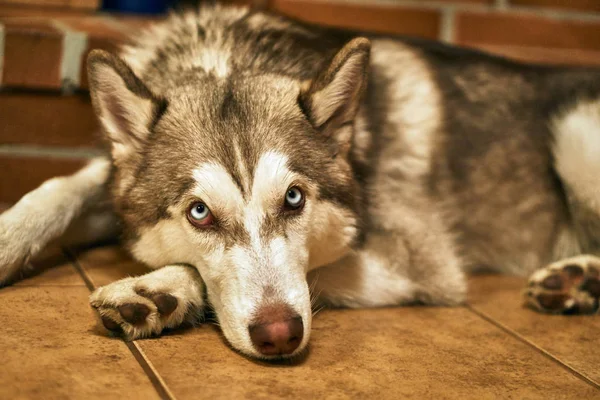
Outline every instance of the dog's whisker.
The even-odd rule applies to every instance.
[[[312,312],[312,316],[314,317],[315,316],[325,308],[325,306],[323,305],[321,306],[317,309]]]

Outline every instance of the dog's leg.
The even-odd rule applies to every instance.
[[[598,239],[600,234],[600,152],[600,100],[579,102],[555,116],[552,121],[554,162],[556,171],[566,191],[574,228],[582,252],[595,252],[600,244]],[[600,287],[600,258],[590,255],[582,255],[557,261],[533,273],[524,292],[526,304],[541,312],[557,314],[596,313],[599,307]]]
[[[416,303],[436,305],[456,305],[464,301],[466,290],[466,282],[458,260],[449,245],[439,241],[437,235],[413,237],[377,234],[371,236],[363,248],[335,264],[312,271],[309,275],[309,284],[318,302],[334,306],[353,307],[376,307]]]
[[[115,231],[115,221],[110,212],[93,213],[107,202],[106,184],[109,178],[110,162],[102,158],[94,160],[80,171],[70,176],[55,178],[47,181],[39,187],[26,195],[10,209],[0,215],[0,287],[16,276],[27,263],[29,259],[37,254],[52,241],[59,238],[71,228],[75,229],[70,236],[74,242],[91,241],[101,238]],[[71,224],[79,218],[77,226]]]
[[[600,292],[600,258],[589,255],[580,255],[553,263],[537,271],[530,277],[528,285],[525,291],[525,296],[527,304],[538,311],[555,314],[575,313],[598,313]]]
[[[105,327],[111,331],[122,334],[127,340],[132,340],[158,334],[166,328],[175,328],[185,323],[194,324],[202,320],[204,305],[203,297],[204,287],[201,277],[196,269],[189,266],[173,265],[164,267],[142,276],[126,278],[95,290],[90,297],[90,303],[98,312]]]

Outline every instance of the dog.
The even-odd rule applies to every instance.
[[[74,237],[84,243],[119,234],[134,258],[156,269],[144,276],[126,278],[95,290],[89,299],[106,328],[130,340],[161,334],[162,330],[200,321],[205,309],[211,307],[227,341],[239,352],[258,359],[290,358],[302,353],[309,342],[313,307],[316,303],[337,307],[376,307],[412,304],[454,306],[465,301],[467,272],[485,270],[531,276],[525,291],[526,302],[538,311],[551,313],[595,313],[600,292],[600,173],[600,71],[586,68],[534,66],[426,40],[370,35],[309,25],[276,14],[217,5],[174,14],[140,34],[116,56],[96,49],[88,57],[91,100],[109,146],[107,157],[96,159],[72,176],[50,179],[0,216],[0,283],[7,284],[22,272],[28,260],[52,241]]]

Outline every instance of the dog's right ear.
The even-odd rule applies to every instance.
[[[102,50],[94,50],[89,54],[87,64],[91,98],[96,113],[112,146],[113,159],[118,163],[137,153],[143,145],[158,114],[162,112],[166,106],[166,101],[155,96],[134,73],[128,65],[118,57]]]

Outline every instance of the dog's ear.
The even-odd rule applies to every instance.
[[[300,100],[305,112],[313,125],[327,135],[334,135],[339,128],[352,121],[355,117],[360,105],[361,96],[366,88],[370,54],[370,41],[365,38],[355,38],[344,46],[335,56],[329,65],[311,82],[301,91]],[[337,140],[351,140],[345,134]]]
[[[118,163],[138,152],[149,135],[151,126],[156,119],[157,115],[163,111],[166,106],[166,102],[154,95],[134,73],[128,65],[118,57],[107,52],[99,50],[95,50],[90,53],[87,60],[91,98],[96,113],[100,120],[106,134],[112,145],[112,152],[114,160]]]

